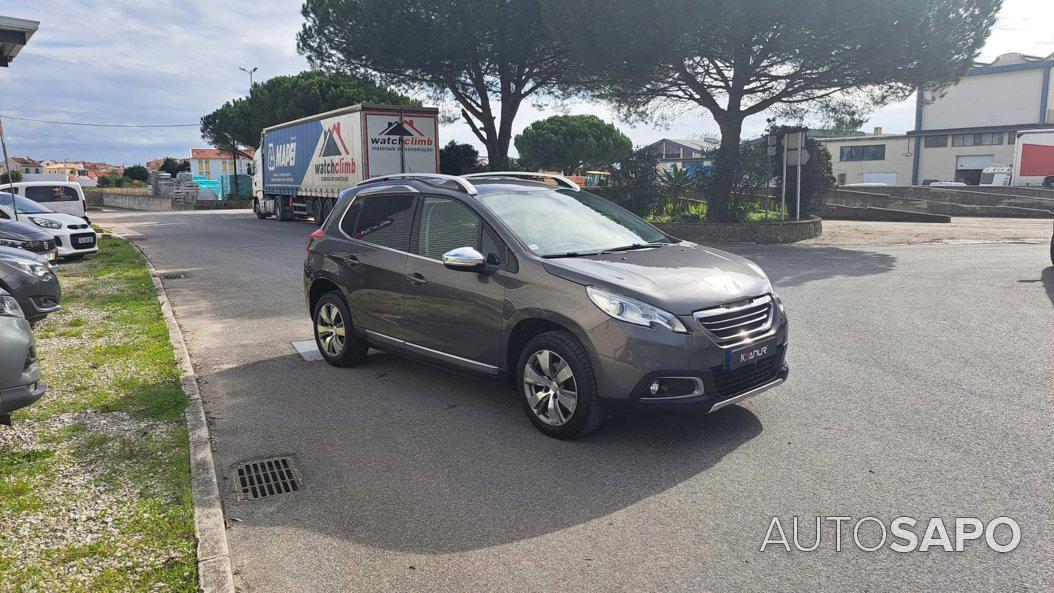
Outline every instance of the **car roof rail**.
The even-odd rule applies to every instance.
[[[501,177],[551,179],[563,186],[574,191],[580,191],[580,186],[562,175],[547,173],[527,172],[503,171],[501,172],[486,172],[467,174],[462,177],[470,179],[475,178]]]
[[[400,174],[393,174],[374,177],[364,180],[355,185],[360,186],[367,184],[400,179],[416,179],[426,181],[454,182],[463,191],[471,195],[477,195],[478,191],[472,183],[461,177],[450,175],[434,173],[404,173]]]

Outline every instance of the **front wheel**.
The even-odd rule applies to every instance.
[[[517,382],[520,387],[520,398],[525,412],[533,424],[542,432],[555,438],[572,439],[584,436],[598,427],[604,419],[594,374],[587,353],[577,340],[569,334],[560,331],[542,333],[529,341],[521,353],[517,365]]]
[[[254,213],[258,219],[266,219],[269,215],[263,212],[258,199],[254,199],[252,208]]]
[[[323,295],[316,304],[313,313],[315,342],[324,359],[332,366],[343,367],[351,366],[365,359],[369,347],[364,341],[355,336],[352,330],[351,316],[343,297],[338,291],[332,291]]]

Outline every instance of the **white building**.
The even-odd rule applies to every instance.
[[[211,148],[206,149],[191,149],[190,165],[193,176],[200,176],[210,180],[218,180],[220,175],[231,174],[235,172],[235,162],[231,153]],[[237,174],[247,175],[255,151],[249,150],[248,157],[239,156],[237,160]]]
[[[659,157],[658,168],[669,171],[676,167],[683,169],[691,167],[709,167],[713,165],[713,159],[704,156],[709,152],[719,148],[719,141],[706,139],[664,139],[648,145],[648,148],[657,152]]]
[[[958,181],[977,185],[984,167],[993,164],[1009,164],[1013,162],[1015,135],[1018,131],[1048,127],[1054,124],[1054,85],[1050,84],[1054,67],[1054,53],[1044,58],[1012,53],[1000,56],[990,64],[976,65],[959,81],[938,97],[929,92],[920,93],[916,103],[915,129],[903,135],[871,135],[821,139],[831,153],[834,172],[839,184],[878,182],[894,185],[919,185],[934,181]]]

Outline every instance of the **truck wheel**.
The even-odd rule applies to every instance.
[[[314,223],[316,227],[321,227],[324,220],[323,200],[319,199],[312,200],[312,214],[314,219]]]
[[[284,196],[281,196],[275,199],[275,213],[276,220],[281,222],[288,221],[293,219],[292,213],[289,208],[288,203],[288,198]]]
[[[1048,188],[1054,189],[1054,176],[1049,176],[1049,177],[1044,178],[1043,185]]]
[[[258,219],[266,219],[269,215],[263,212],[258,199],[254,199],[253,204],[253,211]]]

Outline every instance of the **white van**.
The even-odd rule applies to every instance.
[[[52,211],[72,215],[90,222],[86,214],[86,204],[84,194],[80,184],[75,182],[61,181],[31,181],[12,183],[14,193],[43,205]],[[8,184],[0,185],[0,191],[9,191]]]

